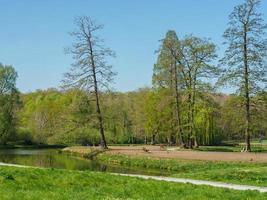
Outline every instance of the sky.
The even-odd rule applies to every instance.
[[[75,17],[85,15],[89,16],[105,26],[101,34],[105,41],[106,45],[115,51],[117,56],[110,62],[118,74],[112,87],[117,91],[130,91],[147,86],[151,86],[151,79],[153,71],[153,66],[156,61],[156,51],[160,45],[159,40],[163,38],[168,30],[175,30],[179,38],[189,34],[209,38],[218,46],[218,55],[222,56],[224,47],[222,45],[223,41],[222,34],[227,27],[228,16],[232,11],[234,6],[240,4],[244,0],[22,0],[0,0],[0,63],[7,65],[12,65],[17,71],[19,76],[17,82],[19,90],[23,92],[28,92],[40,89],[55,88],[59,86],[64,73],[68,71],[73,60],[70,55],[64,54],[64,48],[71,46],[73,39],[68,33],[74,30],[75,26],[73,22]],[[261,11],[266,13],[267,7],[267,0],[262,0]],[[263,16],[267,23],[267,13]]]

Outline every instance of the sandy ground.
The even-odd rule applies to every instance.
[[[252,153],[230,152],[204,152],[185,150],[177,150],[173,148],[168,148],[168,150],[161,150],[159,146],[110,146],[109,148],[110,150],[106,153],[111,154],[133,155],[136,156],[147,156],[157,158],[181,159],[192,160],[216,161],[238,161],[259,162],[266,162],[267,164],[267,153]],[[145,148],[150,152],[146,152],[142,149]]]

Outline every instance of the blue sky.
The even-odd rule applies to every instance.
[[[18,72],[19,76],[18,81],[18,87],[22,92],[26,92],[53,87],[58,87],[63,76],[63,73],[67,72],[72,61],[71,55],[65,55],[63,49],[71,45],[73,39],[67,34],[74,29],[73,20],[75,16],[86,15],[90,16],[100,23],[106,25],[102,33],[107,46],[116,51],[117,57],[111,61],[117,74],[113,88],[119,91],[130,91],[142,87],[151,85],[151,80],[153,65],[156,61],[156,57],[154,53],[159,47],[159,40],[163,38],[167,30],[171,29],[176,31],[179,38],[191,33],[197,36],[211,38],[213,42],[219,46],[218,52],[220,56],[223,52],[222,41],[223,43],[222,35],[227,26],[228,16],[235,5],[239,4],[244,1],[238,0],[74,0],[0,0],[0,62],[4,64],[10,64],[14,66]],[[262,12],[267,9],[267,1],[263,0],[261,8]],[[264,18],[267,23],[266,14]]]

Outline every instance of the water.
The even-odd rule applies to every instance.
[[[83,170],[106,172],[118,173],[131,174],[156,175],[165,175],[163,176],[169,175],[165,172],[159,171],[153,171],[141,168],[131,168],[119,166],[109,165],[99,162],[96,160],[89,160],[73,156],[69,154],[65,153],[60,153],[58,149],[6,149],[4,150],[0,150],[0,162],[6,163],[38,167],[51,168],[63,169],[72,170],[80,170],[85,171]]]

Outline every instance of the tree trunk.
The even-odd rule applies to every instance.
[[[104,132],[103,121],[100,105],[99,94],[98,89],[98,85],[96,75],[96,68],[95,64],[93,51],[92,46],[92,44],[90,40],[89,39],[90,54],[91,54],[90,59],[91,57],[91,63],[93,68],[93,72],[94,90],[96,102],[96,111],[99,124],[100,138],[100,142],[101,148],[105,149],[109,148],[107,146]]]
[[[195,123],[195,107],[196,91],[196,76],[197,70],[196,72],[195,70],[193,83],[192,98],[191,113],[192,117],[191,115],[192,125],[192,132],[194,139],[194,147],[196,148],[200,147],[198,145],[196,132]]]
[[[151,140],[151,145],[155,145],[155,134],[153,132]]]
[[[177,77],[178,75],[176,63],[175,65],[175,94],[176,110],[177,129],[177,138],[176,136],[177,140],[176,143],[180,145],[178,146],[184,146],[183,137],[183,133],[181,127],[180,110],[179,94],[178,87],[178,77]]]
[[[104,131],[103,122],[102,114],[101,112],[99,100],[99,96],[98,91],[96,86],[95,88],[96,104],[97,110],[97,114],[99,123],[100,137],[100,142],[101,148],[106,149],[108,148],[106,142]]]
[[[192,117],[191,113],[192,107],[192,100],[191,91],[189,91],[188,98],[188,109],[189,107],[188,116],[188,130],[189,128],[188,133],[188,146],[190,149],[193,148],[192,139],[193,135],[192,132],[193,134],[192,123]]]
[[[247,43],[247,32],[246,25],[244,25],[244,47],[243,45],[244,51],[244,70],[245,92],[245,103],[246,117],[246,121],[245,126],[246,124],[245,133],[245,138],[246,146],[244,151],[249,152],[251,151],[250,138],[250,103],[249,86],[249,71],[248,60]]]

